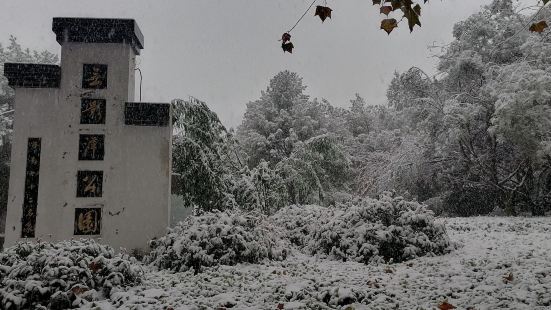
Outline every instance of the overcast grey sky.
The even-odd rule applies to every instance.
[[[144,101],[169,101],[175,98],[187,98],[190,94],[207,102],[227,126],[235,126],[240,123],[247,102],[257,99],[271,77],[285,68],[299,73],[308,87],[307,93],[313,97],[326,98],[336,106],[347,106],[357,91],[372,104],[384,103],[387,86],[395,70],[402,71],[415,65],[430,73],[434,71],[436,60],[427,49],[429,45],[450,42],[453,24],[475,12],[491,0],[456,0],[432,1],[424,7],[422,18],[423,27],[410,34],[405,24],[389,36],[379,28],[381,17],[371,0],[326,1],[333,10],[333,18],[323,23],[310,12],[292,34],[295,47],[293,54],[283,54],[278,41],[282,33],[290,28],[312,1],[308,0],[98,0],[91,1],[73,0],[0,0],[0,42],[7,43],[10,34],[15,35],[24,46],[40,49],[46,49],[59,54],[60,49],[51,30],[52,17],[115,17],[136,19],[145,37],[145,47],[138,62],[144,75],[142,96]]]

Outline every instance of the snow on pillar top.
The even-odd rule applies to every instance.
[[[120,19],[98,18],[76,18],[58,17],[53,19],[52,29],[56,36],[57,41],[61,46],[65,42],[100,43],[125,43],[131,45],[136,55],[140,55],[140,51],[144,46],[144,38],[137,24],[134,19]]]

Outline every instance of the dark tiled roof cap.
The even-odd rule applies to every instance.
[[[57,42],[61,45],[65,42],[103,43],[127,43],[131,45],[137,55],[141,51],[139,50],[144,48],[144,37],[134,19],[89,18],[78,18],[58,17],[53,19],[52,29],[56,36]]]
[[[61,69],[58,65],[44,64],[18,63],[4,63],[4,75],[8,80],[8,85],[12,87],[31,88],[58,88],[60,84],[61,73]]]

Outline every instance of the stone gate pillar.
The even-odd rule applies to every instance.
[[[171,104],[134,102],[135,85],[135,60],[145,41],[135,21],[126,19],[54,18],[52,28],[61,47],[61,65],[21,64],[5,63],[4,73],[15,92],[14,136],[13,141],[5,245],[9,246],[20,240],[57,241],[84,237],[97,239],[116,248],[144,249],[150,239],[164,234],[169,222],[171,155]]]

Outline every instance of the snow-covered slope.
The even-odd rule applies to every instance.
[[[446,255],[435,257],[424,257],[398,264],[365,265],[353,262],[342,262],[318,258],[296,253],[282,261],[257,265],[241,264],[234,266],[209,267],[202,273],[194,275],[192,271],[177,273],[162,271],[147,271],[143,284],[124,291],[112,291],[110,300],[99,301],[86,305],[88,309],[290,309],[436,309],[445,302],[459,309],[551,309],[551,218],[500,218],[480,217],[472,218],[438,219],[446,224],[452,241],[459,244],[458,249]]]

